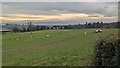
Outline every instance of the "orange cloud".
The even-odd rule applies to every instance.
[[[79,19],[85,21],[94,21],[95,19],[95,21],[99,20],[110,19],[117,19],[117,17],[104,17],[104,15],[98,14],[91,14],[77,13],[66,13],[66,14],[52,15],[38,15],[24,14],[9,14],[4,16],[6,17],[0,17],[0,20],[7,21],[25,21],[29,20],[34,21],[43,21],[56,20],[64,20],[62,21],[66,20],[75,19]],[[95,17],[90,17],[90,16],[94,16]]]

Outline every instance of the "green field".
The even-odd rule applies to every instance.
[[[117,34],[117,29],[101,29],[104,31],[101,33],[92,33],[93,29],[73,29],[69,30],[49,30],[39,31],[33,32],[32,37],[29,37],[32,35],[28,32],[24,33],[11,33],[6,35],[2,35],[3,45],[3,66],[32,66],[49,65],[58,65],[62,66],[69,65],[76,65],[74,66],[83,65],[90,65],[91,63],[92,55],[95,42],[100,36],[106,36],[112,34]],[[20,40],[16,40],[16,37],[20,38],[18,39]],[[88,32],[87,33],[85,36],[84,32]],[[51,35],[49,37],[45,36],[47,35]]]

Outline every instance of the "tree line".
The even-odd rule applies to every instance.
[[[28,25],[23,25],[15,26],[11,28],[12,27],[8,28],[12,30],[10,31],[17,32],[25,32],[36,31],[45,30],[58,29],[74,29],[87,28],[116,28],[117,26],[118,24],[119,26],[118,22],[106,23],[101,22],[97,22],[89,23],[87,22],[84,24],[70,25],[59,25],[49,26],[45,25],[47,26],[43,25],[35,25],[30,22],[31,23],[26,24]],[[10,24],[5,24],[8,25]],[[16,25],[17,25],[17,24],[16,23]]]

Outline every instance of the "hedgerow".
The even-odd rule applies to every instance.
[[[100,39],[96,41],[96,43],[94,51],[94,62],[93,62],[95,66],[119,66],[120,64],[120,37],[114,35],[110,35],[106,37],[100,37]]]

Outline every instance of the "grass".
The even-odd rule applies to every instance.
[[[43,65],[50,66],[48,65],[53,66],[58,65],[62,66],[69,65],[77,66],[81,66],[85,65],[85,66],[90,64],[90,59],[92,59],[92,55],[95,41],[101,36],[105,36],[111,34],[117,34],[117,29],[103,29],[103,32],[101,33],[92,33],[93,29],[73,29],[69,30],[49,30],[39,31],[33,32],[32,37],[29,37],[32,35],[28,32],[24,33],[13,33],[2,36],[3,43],[2,41],[3,49],[3,66],[38,66]],[[20,38],[18,39],[20,40],[16,40],[16,37]],[[84,32],[88,32],[87,33],[85,36]],[[51,35],[49,37],[45,36],[47,35]]]

